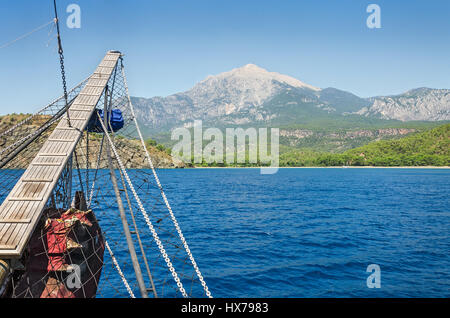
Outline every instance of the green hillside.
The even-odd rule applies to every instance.
[[[352,166],[450,166],[450,124],[446,124],[424,132],[393,140],[383,140],[370,143],[364,146],[349,150],[343,153],[338,154],[326,153],[317,153],[305,151],[294,151],[285,153],[280,156],[280,166],[343,166],[347,165]]]

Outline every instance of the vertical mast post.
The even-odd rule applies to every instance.
[[[106,144],[106,151],[108,159],[108,163],[110,171],[111,179],[113,186],[117,202],[124,231],[134,270],[141,294],[143,298],[148,298],[148,294],[147,290],[139,263],[136,253],[133,241],[131,235],[123,204],[118,186],[117,180],[112,161],[110,146],[108,142]],[[104,118],[103,118],[105,127],[109,126],[107,122],[109,120],[107,107],[108,103],[108,86],[105,87],[104,106]]]

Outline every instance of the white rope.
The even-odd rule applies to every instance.
[[[104,124],[102,119],[98,113],[96,113],[103,129],[104,134],[107,138],[107,140],[112,149],[121,170],[130,188],[142,214],[162,255],[183,297],[187,298],[188,296],[174,267],[168,256],[158,235],[155,230],[151,221],[137,193],[119,156],[116,148],[110,137]]]
[[[135,298],[135,296],[129,285],[129,284],[124,275],[113,253],[107,241],[105,239],[105,245],[112,259],[117,271],[123,282],[127,290],[131,297],[131,298]]]
[[[193,256],[183,234],[169,203],[161,184],[159,178],[156,173],[154,166],[146,146],[136,118],[129,94],[123,64],[121,69],[129,105],[133,119],[137,129],[138,134],[140,138],[142,146],[146,154],[147,161],[148,161],[154,176],[156,182],[161,192],[163,199],[171,217],[173,223],[176,229],[186,251],[189,257],[197,275],[206,294],[208,298],[213,298]]]
[[[36,28],[29,32],[24,34],[13,40],[0,46],[0,49],[6,48],[7,47],[18,41],[27,37],[35,32],[36,32],[44,28],[50,24],[55,23],[55,19],[52,19],[52,20]]]
[[[59,118],[51,118],[49,122],[43,126],[40,127],[36,130],[16,141],[4,148],[0,150],[0,159],[2,156],[6,151],[19,145],[31,138],[38,135],[45,130],[55,122]],[[19,127],[25,124],[35,117],[40,114],[63,98],[62,96],[51,103],[41,109],[18,123],[9,129],[5,131],[0,133],[0,138],[10,133]],[[68,94],[70,94],[87,82],[88,78],[87,78],[71,89]]]
[[[96,180],[97,178],[99,168],[100,164],[101,157],[103,146],[104,141],[104,137],[103,135],[102,140],[100,146],[97,160],[95,173],[94,178],[91,189],[89,199],[87,206],[89,208],[91,205],[94,193]]]
[[[61,96],[50,103],[41,109],[37,111],[33,114],[21,121],[12,127],[5,131],[0,133],[0,137],[1,137],[7,134],[26,123],[36,116],[43,112],[55,104],[60,100],[64,98],[64,96]],[[77,85],[70,90],[68,94],[70,94],[81,86],[86,83],[89,78],[89,77],[82,81]],[[24,138],[26,138],[32,135],[33,134],[31,134]],[[3,149],[2,149],[1,153],[5,150]]]

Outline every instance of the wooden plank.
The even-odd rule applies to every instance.
[[[9,213],[9,210],[12,209],[13,209],[13,211],[18,209],[20,205],[21,205],[25,202],[13,202],[7,201],[6,204],[5,208],[1,211],[0,212],[0,219],[4,218],[7,213]]]
[[[73,127],[63,126],[59,127],[57,127],[54,129],[61,130],[72,130],[76,131],[79,130]]]
[[[44,200],[42,198],[30,197],[11,197],[7,199],[10,201],[40,201]]]
[[[42,157],[47,156],[57,156],[66,157],[69,155],[66,153],[38,153],[38,156]]]
[[[60,163],[48,163],[39,162],[35,163],[31,163],[31,165],[38,166],[59,166],[62,164]]]
[[[53,180],[53,178],[48,179],[40,178],[37,178],[33,179],[23,179],[22,182],[52,182]]]
[[[22,237],[27,230],[31,221],[27,224],[15,224],[11,223],[10,227],[14,227],[13,233],[9,238],[6,244],[16,245],[17,246]],[[27,209],[23,209],[16,214],[15,217],[18,218],[28,218],[31,220],[30,214],[34,212],[34,208],[38,207],[39,202],[35,202],[28,205]]]
[[[29,202],[17,202],[8,201],[6,204],[7,206],[4,211],[1,211],[3,215],[0,215],[0,218],[6,218],[6,215],[9,215],[9,217],[11,217],[10,215],[15,213],[25,204],[28,205]],[[6,237],[6,232],[9,228],[10,224],[8,224],[0,223],[0,237]]]
[[[10,245],[0,244],[0,250],[11,250],[15,249],[16,246],[14,245]]]
[[[76,105],[79,107],[75,108],[71,108],[71,111],[75,111],[86,112],[90,112],[90,109],[86,109],[80,108],[80,105]]]
[[[86,115],[88,115],[85,113],[89,112],[90,114],[90,110],[72,110],[68,113],[70,114],[70,118],[71,120],[76,119],[88,119]]]
[[[31,221],[31,219],[30,218],[26,218],[24,219],[0,219],[0,223],[30,223]]]
[[[71,122],[77,120],[85,121],[90,118],[72,118],[71,116],[70,120]]]
[[[73,142],[77,140],[71,139],[62,139],[54,138],[50,138],[47,140],[54,142]]]
[[[9,218],[17,218],[17,216],[25,210],[29,208],[33,203],[21,201],[11,201],[9,206]],[[4,238],[6,244],[6,239],[10,237],[8,235],[7,237],[8,230],[12,229],[11,228],[11,224],[7,223],[0,223],[0,237]],[[5,218],[4,215],[2,219]]]
[[[71,156],[99,100],[121,54],[116,52],[108,52],[102,61],[68,109],[71,127],[69,126],[66,115],[62,117],[57,126],[44,143],[39,152],[7,197],[0,206],[0,258],[16,258],[20,257],[40,218],[43,210],[64,168]]]

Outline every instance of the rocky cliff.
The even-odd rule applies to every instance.
[[[450,120],[450,89],[441,89],[419,88],[407,92],[403,94],[392,96],[386,96],[374,97],[370,99],[371,103],[370,107],[365,107],[356,112],[367,117],[374,116],[386,119],[397,119],[403,121],[422,120],[435,121]]]

